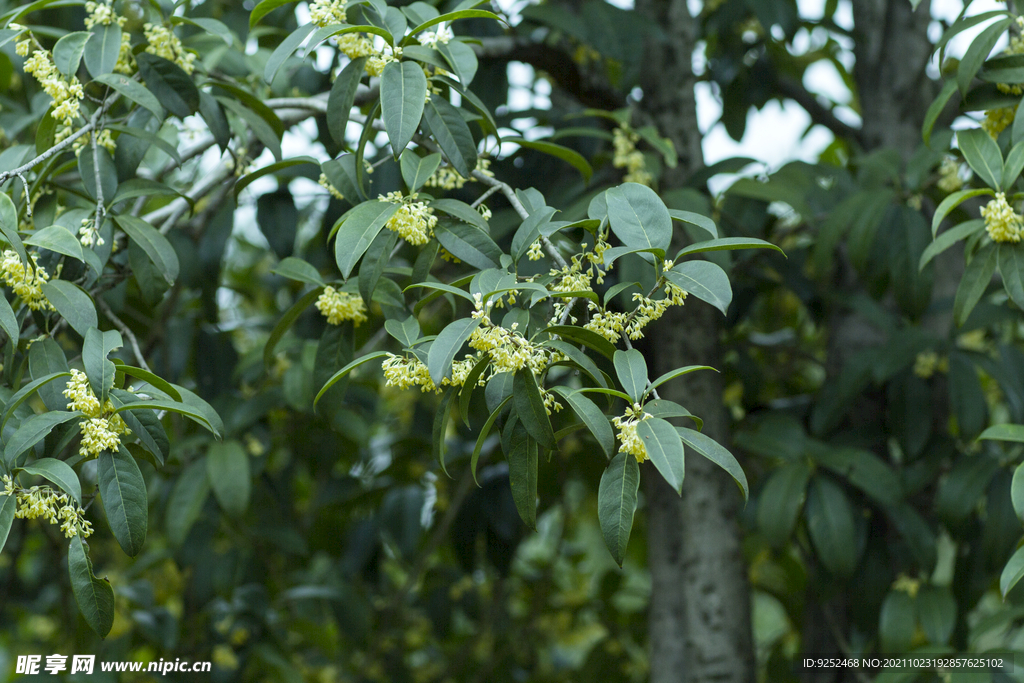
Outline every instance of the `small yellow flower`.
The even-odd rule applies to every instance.
[[[433,215],[433,210],[425,203],[416,201],[416,193],[404,198],[401,191],[395,191],[378,197],[382,201],[399,204],[399,208],[386,224],[386,228],[397,233],[410,244],[419,245],[426,244],[433,236],[433,230],[437,222],[437,217]]]
[[[144,27],[145,36],[149,44],[145,51],[168,60],[176,64],[188,74],[192,74],[194,70],[195,54],[185,50],[179,38],[170,29],[158,24],[146,23]]]
[[[32,310],[50,311],[54,309],[41,290],[41,284],[49,280],[49,276],[44,268],[38,266],[35,255],[30,253],[29,257],[32,263],[32,267],[26,267],[16,252],[12,250],[5,250],[0,265],[0,278],[6,285],[10,286],[16,295]]]
[[[619,452],[624,452],[633,455],[639,464],[648,459],[647,451],[642,439],[637,435],[637,425],[642,421],[648,419],[653,416],[644,412],[639,404],[626,408],[624,415],[613,418],[612,422],[618,430],[618,436],[620,443]]]
[[[344,200],[344,195],[334,186],[330,182],[325,174],[321,173],[318,183],[327,190],[335,198],[339,200]]]
[[[347,320],[352,320],[356,326],[367,320],[365,303],[359,295],[336,290],[332,286],[327,286],[316,302],[317,309],[326,317],[329,324],[338,325]]]
[[[989,236],[994,242],[1020,242],[1024,228],[1024,220],[1008,203],[1003,192],[999,192],[986,206],[981,209],[981,214],[985,220],[985,226]]]
[[[114,412],[115,408],[109,398],[102,407],[90,386],[85,372],[75,369],[71,369],[72,376],[62,394],[70,400],[66,407],[70,411],[79,410],[89,419],[82,420],[80,428],[83,437],[80,446],[80,454],[84,457],[94,457],[105,451],[115,451],[119,448],[122,436],[130,436],[131,432],[122,418]]]
[[[937,184],[938,188],[944,192],[949,193],[955,192],[961,189],[963,185],[963,181],[959,175],[960,165],[953,158],[947,157],[942,160],[939,170],[940,179]]]
[[[635,149],[635,145],[639,140],[639,136],[624,126],[613,130],[613,143],[614,149],[613,166],[617,168],[627,168],[627,173],[624,177],[625,182],[634,182],[650,186],[654,177],[646,170],[645,161],[643,153]]]
[[[84,517],[84,509],[66,494],[58,492],[48,486],[35,486],[28,489],[16,487],[11,476],[5,475],[0,480],[4,484],[3,495],[15,497],[15,518],[32,519],[43,518],[54,524],[60,523],[62,532],[69,538],[78,535],[85,539],[92,534],[92,526]]]
[[[1015,108],[997,108],[999,109],[987,110],[985,113],[985,117],[981,123],[981,127],[993,138],[997,138],[1000,133],[1006,128],[1013,123],[1015,115]]]
[[[347,0],[316,0],[311,3],[309,10],[311,22],[321,27],[325,27],[329,25],[342,24],[346,24],[346,12]]]

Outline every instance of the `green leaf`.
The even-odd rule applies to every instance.
[[[172,62],[145,52],[141,52],[135,55],[139,70],[148,88],[167,111],[180,118],[184,118],[198,111],[200,101],[199,92],[194,82],[182,69]]]
[[[207,452],[206,463],[208,478],[215,497],[222,508],[232,517],[239,517],[245,513],[250,500],[251,488],[249,456],[238,440],[230,440],[211,443]]]
[[[932,644],[941,645],[948,644],[956,623],[957,607],[956,601],[948,587],[931,585],[923,585],[920,589],[916,597],[917,612],[922,629]]]
[[[918,267],[920,271],[935,257],[956,243],[983,229],[985,224],[984,219],[974,219],[960,224],[945,231],[937,236],[932,243],[927,246],[921,256]]]
[[[17,345],[20,335],[20,326],[12,308],[6,297],[0,296],[0,327],[7,335],[9,339]]]
[[[882,652],[887,653],[909,652],[916,627],[916,617],[913,598],[903,590],[891,589],[882,603],[879,618],[879,636]]]
[[[117,371],[140,379],[150,384],[156,389],[165,393],[171,397],[175,401],[182,402],[183,398],[176,388],[171,384],[162,378],[144,369],[120,363],[117,367]]]
[[[115,368],[114,363],[107,359],[110,352],[123,346],[123,341],[119,332],[115,331],[102,332],[97,328],[91,328],[86,333],[82,352],[83,362],[89,382],[101,405],[106,403],[108,395],[114,384]]]
[[[78,334],[84,337],[89,328],[98,327],[98,319],[92,299],[87,293],[75,284],[62,280],[52,280],[41,285],[43,293],[56,310]]]
[[[130,215],[120,215],[113,218],[119,227],[128,235],[131,240],[140,246],[170,286],[178,277],[180,266],[176,252],[166,237],[144,220]]]
[[[82,414],[78,412],[50,411],[44,413],[33,415],[23,420],[14,433],[7,438],[3,456],[5,462],[12,467],[16,465],[18,456],[33,447],[47,436],[59,425],[80,417]],[[76,500],[81,503],[80,488],[77,488]],[[61,484],[48,476],[47,478],[56,483]],[[33,466],[37,465],[41,460],[33,462]],[[35,474],[42,474],[42,472],[29,472]],[[72,489],[64,489],[71,493]],[[75,482],[77,486],[77,476]]]
[[[55,43],[52,51],[54,64],[60,73],[67,77],[74,76],[78,71],[85,48],[86,43],[92,35],[89,31],[79,31],[66,34]]]
[[[944,109],[952,95],[957,89],[956,83],[951,80],[946,80],[941,91],[927,109],[922,128],[922,136],[926,145],[930,144],[931,137],[934,126],[938,118]]]
[[[967,318],[988,287],[996,268],[998,252],[995,244],[990,244],[978,251],[967,266],[956,293],[953,308],[953,312],[957,325],[962,325],[966,322]]]
[[[402,62],[393,61],[386,65],[380,78],[380,93],[382,112],[382,119],[396,160],[405,149],[418,129],[423,114],[427,89],[427,82],[422,67],[417,63],[408,61]]]
[[[577,367],[585,373],[600,387],[609,388],[610,386],[607,381],[604,374],[597,366],[583,351],[569,343],[555,339],[542,342],[542,345],[555,349],[565,356]]]
[[[308,262],[302,259],[294,257],[287,257],[271,270],[272,273],[294,280],[307,283],[317,287],[322,287],[326,286],[317,269]]]
[[[272,330],[264,349],[263,357],[265,370],[269,371],[274,362],[274,352],[277,345],[295,321],[322,293],[323,289],[319,287],[308,292],[298,299],[285,313]]]
[[[430,178],[440,165],[442,158],[440,153],[432,153],[422,157],[407,149],[401,154],[400,163],[402,176],[410,192],[416,192]]]
[[[172,16],[170,19],[172,24],[186,24],[198,27],[207,33],[220,39],[229,46],[236,42],[236,37],[230,28],[222,22],[211,18],[199,17]]]
[[[609,219],[612,232],[628,247],[667,249],[671,241],[672,229],[672,220],[664,204],[655,192],[646,186],[635,183],[625,183],[606,192]]]
[[[344,278],[348,279],[356,264],[366,251],[373,240],[398,209],[398,205],[388,202],[372,200],[358,205],[343,219],[335,237],[335,251],[336,261]]]
[[[144,400],[133,403],[126,404],[115,409],[114,413],[121,413],[126,411],[147,410],[163,410],[176,413],[188,418],[207,429],[216,436],[220,437],[220,428],[212,421],[207,413],[187,403],[188,395],[183,395],[187,402],[180,402],[160,400]]]
[[[264,79],[268,84],[272,83],[277,73],[282,66],[309,35],[313,31],[317,29],[317,25],[311,23],[300,26],[279,43],[267,60],[264,70]]]
[[[724,447],[713,439],[695,430],[679,427],[677,431],[683,443],[719,466],[731,476],[740,488],[746,502],[749,497],[749,487],[743,470],[734,456]]]
[[[603,254],[604,265],[610,266],[619,258],[628,254],[654,254],[661,261],[664,257],[664,250],[653,248],[633,248],[625,246],[613,247],[606,250]]]
[[[250,184],[257,179],[284,169],[295,166],[305,164],[319,165],[315,158],[307,156],[300,156],[275,162],[256,170],[244,176],[237,181],[234,187],[234,196],[237,198],[240,193]]]
[[[296,0],[261,0],[253,9],[250,15],[249,23],[250,29],[254,26],[266,15],[279,7],[296,2]]]
[[[686,366],[663,374],[653,381],[643,394],[643,398],[647,396],[659,386],[667,382],[695,371],[702,370],[711,370],[717,372],[715,368],[708,366]]]
[[[1003,159],[998,145],[986,131],[980,129],[957,130],[957,144],[966,161],[988,186],[995,189],[1000,188],[1002,183]]]
[[[531,436],[529,431],[521,421],[512,424],[507,456],[511,491],[516,508],[524,523],[531,529],[536,529],[536,509],[538,474],[538,444]]]
[[[613,359],[616,349],[607,339],[596,333],[586,329],[569,325],[556,325],[543,329],[544,332],[577,342],[594,350],[611,360]]]
[[[685,460],[683,444],[675,427],[663,419],[659,418],[649,418],[639,422],[637,426],[637,434],[646,448],[647,455],[670,486],[680,495],[685,475]]]
[[[1024,577],[1024,546],[1017,549],[1008,561],[1003,570],[1000,577],[1000,591],[1005,599],[1010,590]]]
[[[998,257],[998,266],[1006,292],[1018,307],[1024,309],[1024,245],[1007,243],[997,245]]]
[[[402,321],[392,319],[386,320],[384,326],[387,333],[397,340],[405,347],[412,347],[421,336],[421,330],[417,320],[414,316],[410,316]]]
[[[116,66],[120,50],[122,38],[122,31],[116,22],[109,25],[96,24],[91,28],[92,34],[86,43],[83,56],[87,69],[94,79],[102,75],[111,74]]]
[[[105,204],[107,199],[115,195],[118,187],[117,176],[117,170],[112,158],[107,150],[101,147],[96,148],[94,155],[90,146],[87,153],[79,154],[77,164],[82,183],[89,197],[99,201],[101,190]]]
[[[478,61],[475,53],[469,45],[459,40],[451,40],[447,43],[437,43],[437,50],[449,65],[463,87],[468,87],[473,80],[478,70]]]
[[[55,458],[44,458],[33,461],[30,466],[29,464],[18,469],[27,474],[40,476],[59,486],[62,490],[69,494],[81,507],[82,499],[81,487],[78,476],[68,464]],[[51,427],[80,416],[80,413],[64,413],[60,421],[50,420]],[[42,417],[53,413],[47,413],[33,417]]]
[[[594,436],[606,457],[612,457],[615,449],[615,436],[608,419],[596,404],[580,392],[575,392],[559,385],[551,389],[564,398],[582,422]]]
[[[124,552],[131,557],[135,557],[141,552],[147,534],[148,520],[148,500],[145,482],[136,462],[123,447],[116,452],[103,451],[97,458],[97,477],[104,510],[112,532]]]
[[[122,193],[122,186],[118,186],[117,191],[111,200],[105,193],[105,200],[110,206],[129,198],[143,196],[156,196],[174,194],[183,199],[189,204],[190,209],[194,210],[194,201],[186,195],[182,195],[165,185],[142,178],[133,178],[125,183],[129,188]],[[176,147],[172,145],[158,135],[142,128],[126,126],[108,122],[104,127],[112,131],[118,131],[157,148],[180,165],[181,158]]]
[[[975,76],[999,39],[1014,20],[1010,18],[1005,18],[997,21],[988,26],[971,42],[958,66],[957,77],[957,82],[961,95],[965,96]],[[978,129],[977,132],[982,133],[987,137],[987,133]],[[998,183],[992,186],[997,187]]]
[[[804,502],[811,471],[806,462],[801,459],[787,463],[773,472],[762,490],[758,499],[757,510],[758,527],[768,544],[777,548],[783,547],[789,540]]]
[[[1018,442],[1024,443],[1024,425],[1010,424],[1000,424],[989,427],[982,432],[978,439],[985,439]]]
[[[167,538],[173,547],[181,547],[194,523],[200,518],[206,500],[211,490],[205,462],[200,458],[188,465],[180,475],[172,490],[167,503],[164,519]]]
[[[15,496],[10,496],[0,495],[0,552],[2,552],[15,518],[15,514],[17,505]]]
[[[18,211],[13,202],[6,192],[0,192],[0,231],[3,237],[17,253],[21,259],[23,264],[29,264],[28,257],[17,231],[19,226]]]
[[[598,511],[600,524],[605,543],[618,565],[622,566],[635,515],[640,476],[639,465],[630,453],[620,452],[613,459],[602,475],[598,495]]]
[[[83,252],[81,242],[66,227],[58,225],[52,225],[32,233],[24,242],[24,244],[38,246],[62,254],[69,256],[84,262]]]
[[[514,235],[511,244],[511,254],[514,261],[519,262],[527,253],[529,247],[541,237],[550,223],[556,209],[545,206],[532,211],[528,217],[524,220]]]
[[[840,577],[849,577],[856,567],[858,556],[855,538],[855,523],[853,510],[844,491],[836,484],[825,477],[819,476],[811,480],[805,511],[808,531],[820,561],[832,573]]]
[[[450,253],[466,263],[482,270],[498,267],[502,253],[501,249],[487,233],[472,225],[466,223],[442,220],[435,227],[435,236],[440,244]]]
[[[671,282],[685,291],[714,306],[726,316],[732,297],[732,290],[728,277],[722,268],[716,264],[708,261],[694,260],[677,264],[670,270],[665,272],[664,276]]]
[[[477,164],[477,156],[476,145],[468,126],[459,111],[440,95],[435,95],[426,103],[423,113],[424,119],[438,145],[453,168],[466,179],[470,177]]]
[[[645,360],[642,353],[634,349],[625,351],[616,350],[613,357],[613,361],[618,379],[624,390],[630,397],[634,403],[638,403],[643,395],[648,384],[648,372]]]
[[[91,563],[87,555],[83,540],[77,534],[69,541],[68,560],[71,588],[80,611],[88,625],[104,639],[109,633],[113,624],[115,612],[113,591],[108,581],[99,579],[93,575]]]
[[[518,137],[504,137],[501,141],[517,144],[558,158],[568,163],[578,170],[585,180],[588,184],[593,174],[593,169],[587,160],[577,152],[567,147],[550,142],[542,141],[533,141]]]
[[[490,356],[484,353],[468,374],[459,392],[459,412],[467,428],[471,426],[469,419],[471,407],[471,401],[473,393],[476,388],[482,374],[490,363]]]
[[[522,368],[515,373],[513,381],[513,403],[520,422],[534,440],[549,449],[555,449],[557,444],[548,414],[534,374],[529,368]]]
[[[1011,189],[1024,168],[1024,141],[1016,143],[1007,154],[1002,173],[1002,188],[1005,192]]]
[[[455,391],[453,388],[447,390],[442,396],[440,403],[434,417],[432,433],[432,437],[433,453],[445,475],[448,475],[445,464],[445,439],[447,430],[447,426],[450,418],[450,408],[451,402],[455,396]]]
[[[994,196],[994,192],[990,189],[986,188],[976,189],[962,190],[948,195],[939,205],[936,209],[932,222],[932,231],[933,237],[937,235],[938,228],[944,218],[957,206],[968,199],[981,195]]]
[[[479,483],[477,480],[476,473],[479,457],[484,443],[494,423],[498,418],[506,404],[514,397],[510,394],[502,399],[492,412],[481,429],[477,439],[471,459],[471,472],[475,482],[479,487]]]
[[[379,233],[370,244],[360,264],[358,279],[359,292],[364,301],[373,301],[373,295],[382,276],[390,261],[393,252],[399,238],[398,233],[388,230]]]
[[[366,58],[361,57],[349,62],[337,77],[330,91],[327,106],[327,117],[328,131],[337,144],[345,144],[345,133],[360,81],[363,76]]]
[[[452,22],[459,19],[468,18],[486,18],[493,19],[502,23],[506,23],[501,17],[489,11],[481,10],[464,9],[439,15],[428,20],[414,27],[402,42],[402,45],[415,43],[417,35],[428,28],[443,22]]]
[[[432,343],[428,352],[427,363],[428,372],[435,385],[440,386],[442,381],[450,372],[455,355],[480,324],[481,320],[477,318],[462,318],[454,321],[445,327]]]
[[[26,400],[43,386],[56,379],[70,376],[70,372],[63,371],[57,372],[35,379],[31,382],[20,389],[7,401],[2,420],[0,420],[0,432],[2,432],[7,422],[16,409]]]
[[[715,222],[710,218],[701,214],[682,210],[668,209],[669,213],[672,219],[690,224],[702,229],[710,234],[713,239],[718,239],[719,235]]]
[[[372,353],[354,360],[338,371],[328,380],[320,390],[314,400],[314,409],[321,397],[337,382],[357,367],[368,362],[388,355],[386,351]]]
[[[676,255],[675,260],[690,254],[724,250],[730,250],[754,248],[769,248],[785,254],[780,248],[766,241],[754,238],[721,238],[695,243],[690,245],[680,250]]]

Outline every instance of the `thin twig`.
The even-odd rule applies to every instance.
[[[97,296],[95,300],[104,314],[121,332],[128,340],[133,350],[133,352],[140,367],[148,372],[152,372],[150,368],[146,362],[136,337],[132,331],[112,310],[102,297]]]
[[[492,195],[500,190],[500,187],[496,186],[491,186],[487,191],[471,204],[471,208],[475,209],[478,207]]]
[[[91,147],[94,166],[94,180],[97,204],[94,228],[95,235],[99,234],[102,224],[105,212],[105,204],[100,169],[97,140],[97,135],[93,134],[91,137]]]
[[[17,177],[22,181],[24,189],[26,205],[26,215],[30,220],[32,217],[32,205],[29,186],[25,177],[22,173],[18,173]]]

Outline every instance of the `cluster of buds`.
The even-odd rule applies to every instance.
[[[637,427],[640,422],[651,417],[651,415],[643,411],[640,404],[635,403],[632,407],[626,407],[624,415],[613,418],[612,422],[617,429],[620,443],[619,452],[624,452],[633,455],[639,464],[648,459],[647,451],[642,439],[637,435]]]
[[[425,183],[425,187],[433,187],[445,190],[451,190],[462,189],[467,182],[475,180],[471,178],[467,180],[451,167],[446,165],[438,168]],[[475,170],[489,177],[493,177],[494,173],[490,170],[491,160],[484,157],[479,157],[477,163]]]
[[[346,23],[346,14],[347,0],[316,0],[310,4],[309,10],[311,22],[321,27]]]
[[[84,98],[84,90],[76,76],[63,77],[54,64],[48,51],[41,49],[37,49],[25,60],[24,67],[25,72],[35,77],[46,93],[53,101],[52,118],[64,125],[63,136],[70,134],[70,127],[78,120],[80,109],[80,100]],[[27,57],[31,46],[29,40],[23,40],[16,45],[16,53],[20,56]]]
[[[83,436],[80,446],[80,454],[84,457],[94,457],[105,451],[115,451],[119,448],[122,436],[131,435],[130,431],[122,418],[114,412],[115,408],[109,398],[102,406],[90,387],[85,373],[76,369],[71,369],[72,376],[62,394],[70,400],[66,407],[70,411],[76,410],[85,413],[86,419],[81,422],[81,432]]]
[[[16,502],[15,518],[36,519],[41,518],[47,520],[52,524],[60,524],[65,537],[71,538],[77,535],[84,539],[91,535],[93,531],[91,523],[85,519],[84,510],[67,494],[58,492],[48,486],[36,486],[26,489],[16,486],[11,476],[5,475],[0,480],[4,485],[2,495],[14,497]]]
[[[316,302],[317,309],[327,318],[327,322],[332,325],[340,325],[343,321],[352,320],[356,326],[367,320],[365,303],[359,295],[337,290],[331,286],[327,286]]]
[[[990,238],[995,242],[1020,242],[1024,229],[1024,218],[1009,205],[1003,192],[999,192],[980,212],[985,221],[985,227]]]
[[[332,184],[331,184],[325,173],[321,173],[318,181],[319,185],[327,190],[331,196],[340,201],[344,199],[344,195]]]
[[[0,279],[32,310],[48,311],[55,310],[42,292],[41,285],[50,279],[45,269],[37,264],[35,254],[29,253],[31,266],[26,266],[14,250],[5,250],[0,265]]]
[[[196,55],[185,50],[179,38],[169,29],[161,25],[146,23],[144,27],[145,36],[149,44],[145,51],[173,62],[188,74],[193,74]]]
[[[414,193],[405,198],[400,190],[379,197],[380,200],[398,204],[399,208],[386,224],[386,228],[394,232],[411,244],[418,245],[426,244],[433,236],[433,230],[437,222],[437,218],[430,207],[425,202],[416,202],[417,194]]]
[[[624,181],[637,183],[650,186],[654,178],[646,169],[644,154],[636,149],[635,145],[639,140],[639,136],[624,126],[616,128],[613,132],[613,143],[614,149],[613,166],[617,168],[624,168],[628,171],[624,177]]]

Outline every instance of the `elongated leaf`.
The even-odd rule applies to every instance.
[[[4,551],[3,550],[15,517],[16,509],[17,505],[15,496],[0,495],[0,552]]]
[[[592,434],[607,457],[612,457],[615,445],[615,437],[608,419],[596,404],[582,393],[571,391],[559,386],[551,389],[564,398],[582,422]]]
[[[24,241],[25,244],[37,246],[71,257],[84,262],[82,245],[78,238],[69,231],[65,226],[53,225],[37,231]]]
[[[841,577],[849,577],[856,567],[858,556],[854,533],[854,514],[847,497],[839,486],[825,477],[817,476],[810,484],[805,512],[809,534],[822,564],[832,573]]]
[[[554,449],[557,445],[549,417],[535,377],[529,368],[523,368],[515,373],[513,381],[513,403],[519,419],[532,438],[547,448]]]
[[[10,304],[5,297],[0,297],[0,327],[7,335],[10,340],[16,345],[20,336],[20,327],[18,323],[17,318]]]
[[[434,418],[432,433],[433,452],[443,472],[448,475],[445,464],[445,440],[450,414],[450,408],[451,402],[455,396],[455,389],[448,389],[442,396],[440,404]]]
[[[780,253],[784,253],[779,247],[763,240],[752,238],[720,238],[692,244],[682,249],[676,255],[676,260],[686,255],[711,251],[730,250],[754,248],[767,248],[776,250]]]
[[[356,264],[366,251],[373,240],[399,207],[389,202],[371,200],[355,207],[342,222],[335,237],[335,255],[337,264],[344,278],[348,279]]]
[[[1005,566],[1000,577],[1000,590],[1004,598],[1006,597],[1009,592],[1024,576],[1024,547],[1021,547],[1013,554]]]
[[[70,376],[70,372],[60,371],[35,379],[21,388],[7,401],[2,420],[0,420],[0,431],[1,433],[10,417],[20,405],[43,386],[56,379]]]
[[[651,383],[644,393],[645,397],[658,387],[667,382],[695,371],[702,370],[711,370],[717,372],[715,368],[708,366],[686,366],[663,374]]]
[[[1024,309],[1024,246],[1017,244],[1005,243],[998,245],[998,266],[1006,292],[1018,307]]]
[[[481,429],[477,439],[471,459],[471,472],[475,482],[479,486],[476,474],[479,457],[484,443],[494,423],[501,414],[503,409],[513,398],[511,394],[502,399],[496,406]]]
[[[499,266],[502,253],[501,249],[488,234],[474,226],[464,223],[452,221],[440,221],[435,228],[435,235],[439,243],[452,255],[469,264],[482,270]]]
[[[210,421],[210,416],[198,409],[184,402],[180,402],[160,400],[145,400],[137,402],[126,404],[115,409],[114,413],[120,413],[126,411],[153,410],[162,410],[176,413],[186,417],[207,429],[216,436],[220,437],[220,429]]]
[[[807,487],[811,472],[806,462],[802,460],[789,462],[773,472],[761,492],[758,502],[757,516],[758,526],[766,541],[774,547],[781,547],[789,541],[805,499]]]
[[[116,452],[105,451],[99,455],[97,463],[98,484],[103,503],[103,507],[112,531],[119,544],[127,555],[134,557],[141,552],[147,534],[148,520],[148,502],[145,482],[136,462],[123,447]]]
[[[113,624],[115,611],[113,590],[108,582],[97,578],[93,575],[91,563],[87,555],[84,543],[80,537],[76,535],[69,541],[68,560],[71,587],[77,604],[86,622],[96,633],[105,638],[109,633]]]
[[[726,316],[732,297],[732,292],[728,277],[719,265],[710,262],[695,260],[675,265],[671,270],[665,272],[665,277],[681,289],[714,306]]]
[[[56,42],[52,50],[54,64],[60,73],[67,77],[74,76],[78,71],[85,48],[86,43],[90,38],[92,33],[84,31],[79,31],[66,34]]]
[[[985,439],[1018,442],[1024,443],[1024,425],[1008,424],[1001,424],[992,426],[984,430],[978,439]]]
[[[421,288],[432,289],[437,291],[457,295],[469,301],[474,301],[473,297],[464,290],[454,286],[439,282],[421,282],[407,286],[404,291],[407,291],[414,288]]]
[[[672,220],[665,205],[654,191],[647,187],[636,183],[625,183],[617,187],[609,189],[605,194],[608,206],[608,214],[611,229],[624,245],[634,248],[648,248],[667,249],[671,240],[672,228]]]
[[[385,330],[405,347],[412,347],[421,336],[421,330],[417,320],[414,316],[410,316],[402,321],[391,319],[385,321]]]
[[[269,371],[274,362],[274,352],[277,345],[297,319],[323,292],[323,288],[319,287],[308,292],[298,299],[285,313],[272,330],[264,349],[263,357],[265,369]]]
[[[170,396],[173,400],[181,402],[183,398],[174,386],[162,378],[144,369],[120,363],[117,367],[117,371],[144,381]]]
[[[301,25],[290,34],[276,47],[267,60],[264,71],[264,80],[268,83],[272,83],[277,73],[282,66],[309,35],[318,27],[315,23]]]
[[[83,348],[83,362],[89,382],[101,405],[105,404],[109,393],[113,386],[115,373],[114,363],[107,359],[111,351],[123,347],[123,341],[119,332],[115,331],[102,332],[97,328],[91,328],[86,332]]]
[[[122,38],[122,30],[116,22],[109,25],[96,24],[91,28],[92,34],[85,46],[84,59],[87,69],[94,79],[99,76],[112,73],[116,65],[120,51]]]
[[[68,494],[81,506],[82,502],[81,486],[77,475],[67,463],[54,458],[43,458],[34,461],[30,464],[19,469],[26,474],[41,476],[55,484]],[[76,413],[66,413],[60,416],[65,418],[59,421],[51,420],[52,426],[80,416]],[[34,416],[41,417],[47,414]]]
[[[630,453],[620,452],[613,459],[602,475],[598,495],[598,509],[600,526],[606,545],[618,565],[622,566],[635,514],[640,476],[639,465]]]
[[[338,75],[329,94],[327,108],[327,117],[328,131],[337,144],[345,144],[345,133],[360,81],[364,73],[366,57],[361,57],[351,61]]]
[[[1011,487],[1011,499],[1013,507],[1019,519],[1024,521],[1024,462],[1016,467],[1012,480]]]
[[[997,143],[984,131],[980,129],[957,131],[957,144],[961,152],[972,169],[993,189],[1000,189],[1002,181],[1003,159]]]
[[[1024,166],[1024,141],[1016,143],[1007,154],[1002,173],[1002,190],[1009,191],[1019,177]]]
[[[84,336],[89,328],[98,326],[98,320],[93,302],[89,295],[78,286],[64,280],[52,280],[42,284],[41,288],[47,299],[75,331]]]
[[[648,373],[647,366],[642,353],[634,349],[625,351],[617,350],[614,355],[613,361],[618,379],[625,392],[629,395],[634,403],[638,403],[643,395],[648,384]]]
[[[440,386],[441,382],[450,372],[455,355],[480,324],[480,319],[474,318],[463,318],[454,321],[445,327],[431,345],[428,352],[427,365],[428,371],[435,384]]]
[[[262,18],[274,10],[284,5],[296,2],[296,0],[261,0],[253,9],[250,15],[249,25],[252,29]]]
[[[709,233],[713,239],[718,239],[719,236],[716,224],[713,219],[698,213],[673,209],[669,209],[669,214],[673,219],[693,225],[698,227]]]
[[[199,92],[191,78],[177,65],[167,60],[145,52],[140,52],[135,57],[141,74],[148,88],[167,111],[180,118],[184,118],[196,112],[199,107]]]
[[[966,238],[984,228],[984,219],[976,219],[962,223],[939,234],[932,243],[927,246],[921,256],[919,263],[919,271],[923,269],[931,260],[957,242]]]
[[[8,438],[4,452],[4,461],[12,468],[17,462],[17,458],[27,450],[33,447],[51,433],[53,429],[59,425],[80,417],[82,414],[78,412],[50,411],[45,413],[34,415],[22,421],[17,430]],[[81,504],[79,487],[76,499]],[[47,478],[61,485],[55,479]],[[33,466],[42,461],[34,461]],[[30,472],[36,474],[42,474],[42,472]],[[71,493],[71,489],[64,489]],[[77,484],[77,475],[74,480]]]
[[[604,374],[597,366],[583,351],[569,343],[557,339],[554,339],[543,342],[543,345],[555,349],[565,356],[581,370],[585,373],[599,386],[609,388],[610,386]]]
[[[294,280],[307,283],[317,287],[324,287],[326,284],[315,267],[306,261],[295,257],[287,257],[271,270],[272,273]]]
[[[956,601],[949,588],[931,585],[925,585],[920,588],[916,600],[917,613],[922,628],[931,643],[939,645],[944,645],[948,643],[956,624],[957,606]]]
[[[685,465],[683,444],[674,426],[660,418],[649,418],[640,422],[637,426],[637,434],[644,446],[648,457],[669,484],[680,496],[685,474]]]
[[[168,500],[164,518],[167,538],[174,547],[180,547],[184,542],[191,528],[201,515],[205,503],[210,491],[210,484],[204,459],[198,459],[187,466],[178,478]]]
[[[442,198],[434,201],[430,204],[431,208],[438,210],[469,224],[474,226],[483,231],[488,231],[488,224],[479,213],[479,212],[464,202],[458,200],[446,198]]]
[[[18,211],[13,202],[5,191],[0,196],[0,233],[4,239],[18,255],[23,264],[29,264],[28,256],[18,232],[19,223],[18,216]]]
[[[477,156],[476,145],[468,126],[459,111],[441,96],[435,95],[427,102],[423,111],[424,119],[438,145],[454,169],[462,176],[468,178],[477,165]]]
[[[388,355],[387,352],[375,352],[354,360],[338,371],[329,379],[319,391],[314,400],[314,409],[321,397],[336,383],[354,369],[363,364]]]
[[[698,431],[681,427],[676,429],[683,443],[724,469],[734,480],[740,488],[746,502],[749,497],[749,487],[743,470],[734,456],[724,447],[716,441]]]
[[[983,30],[970,44],[958,66],[957,75],[957,82],[961,95],[965,96],[975,76],[999,39],[1013,20],[1009,17],[994,22]],[[992,186],[998,188],[998,182]],[[977,131],[988,135],[979,129]]]
[[[491,12],[483,10],[465,9],[459,10],[439,15],[428,20],[414,27],[410,32],[403,42],[403,44],[415,42],[415,36],[426,29],[443,22],[451,22],[459,19],[470,18],[486,18],[493,19],[502,23],[506,23],[501,17]]]
[[[509,142],[553,156],[562,160],[576,168],[583,177],[585,182],[589,182],[594,170],[584,157],[574,150],[551,142],[526,140],[520,137],[503,137],[503,142]]]
[[[536,510],[538,467],[538,444],[531,436],[530,431],[520,422],[513,423],[507,455],[510,485],[513,499],[520,516],[525,524],[532,529],[536,528]]]
[[[932,227],[933,238],[937,235],[938,228],[942,221],[954,208],[968,199],[982,195],[993,196],[994,192],[990,189],[986,188],[974,189],[963,190],[950,194],[939,204],[933,216]]]
[[[463,88],[469,87],[477,72],[479,64],[475,53],[470,45],[458,40],[451,40],[447,43],[437,43],[437,52],[441,54],[458,79]]]
[[[382,119],[396,160],[405,149],[418,129],[423,114],[427,89],[427,82],[422,67],[414,62],[391,62],[386,65],[381,76],[380,89],[382,112]]]
[[[998,251],[995,244],[991,244],[978,251],[967,266],[956,294],[953,309],[955,319],[958,325],[963,325],[969,315],[984,293],[990,283],[996,268]]]
[[[442,158],[440,153],[433,153],[422,157],[407,149],[401,154],[400,161],[402,176],[410,192],[416,192],[430,178],[440,165]]]
[[[318,163],[314,158],[306,156],[292,158],[281,160],[270,164],[254,171],[244,176],[237,181],[234,188],[234,194],[236,198],[246,187],[257,179],[284,169],[304,164],[309,164],[318,165]]]
[[[487,354],[483,354],[466,377],[459,393],[459,412],[467,428],[471,426],[469,419],[472,395],[477,387],[478,383],[483,372],[490,364],[490,356]]]
[[[558,325],[545,328],[544,332],[577,342],[594,350],[601,354],[612,361],[616,349],[608,340],[598,334],[586,329],[567,325]]]
[[[209,482],[218,503],[230,516],[239,517],[246,511],[249,503],[251,488],[249,457],[240,442],[236,440],[211,443],[207,452],[206,463]]]

